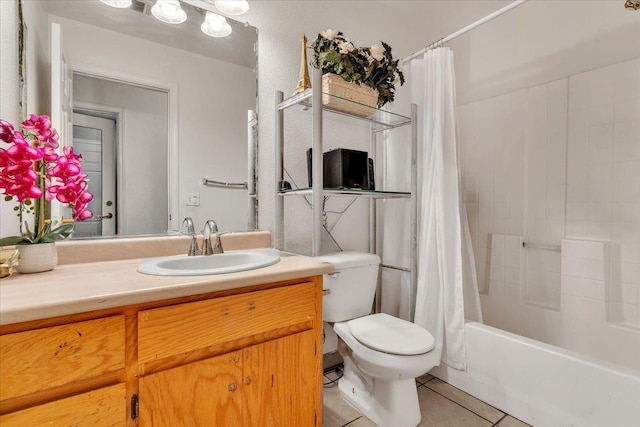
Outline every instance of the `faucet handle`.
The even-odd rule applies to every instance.
[[[196,235],[194,225],[192,219],[189,217],[187,217],[183,220],[182,227],[187,227],[187,233],[191,236],[191,240],[190,247],[187,254],[188,256],[192,256],[200,254],[200,250],[198,247]]]
[[[213,250],[213,254],[220,254],[224,253],[221,240],[221,235],[225,234],[227,233],[224,233],[216,232],[216,239],[212,249]]]
[[[190,217],[185,217],[182,224],[183,229],[186,225],[187,229],[187,233],[188,233],[191,235],[195,235],[195,229],[193,221]]]
[[[208,220],[205,224],[203,234],[203,255],[219,254],[224,252],[222,246],[220,238],[221,233],[218,230],[217,223],[213,220]],[[211,246],[211,234],[212,232],[216,234],[216,238],[215,243]]]

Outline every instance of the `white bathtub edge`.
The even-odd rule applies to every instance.
[[[640,415],[640,376],[632,372],[620,370],[590,358],[481,324],[469,322],[465,328],[468,364],[466,373],[442,365],[433,369],[431,374],[519,419],[536,427],[583,426],[600,427],[604,426],[635,427]]]

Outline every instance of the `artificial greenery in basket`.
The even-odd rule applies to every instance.
[[[394,100],[396,83],[403,85],[405,80],[402,71],[398,68],[399,60],[393,60],[391,48],[388,44],[381,42],[382,46],[375,44],[370,47],[356,47],[339,31],[329,29],[320,33],[311,45],[313,51],[312,66],[322,69],[323,74],[330,73],[341,76],[345,81],[368,86],[378,91],[378,108]]]

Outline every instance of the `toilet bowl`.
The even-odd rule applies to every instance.
[[[323,302],[323,321],[334,322],[333,328],[338,337],[338,349],[344,361],[344,374],[337,384],[341,397],[378,425],[384,427],[415,427],[421,419],[415,378],[427,372],[439,362],[433,351],[434,339],[428,331],[410,322],[382,313],[370,314],[377,282],[380,259],[376,255],[353,252],[342,252],[318,257],[322,261],[334,263],[335,273],[324,276],[324,288],[330,290]]]

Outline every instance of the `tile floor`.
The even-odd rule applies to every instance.
[[[430,375],[426,374],[417,379],[418,394],[422,416],[422,420],[419,426],[432,427],[529,427],[529,425],[513,417]],[[343,400],[338,394],[337,383],[331,383],[339,376],[334,372],[325,374],[323,393],[323,427],[375,427],[376,425]]]

